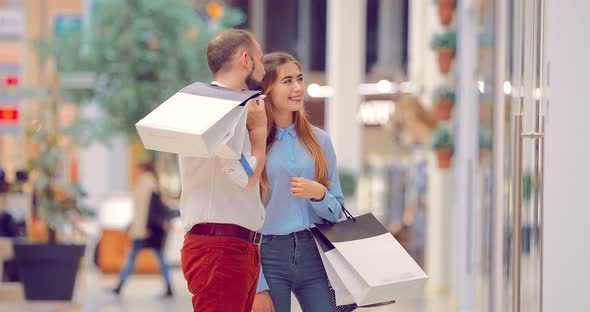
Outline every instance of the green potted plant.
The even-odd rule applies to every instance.
[[[493,44],[493,33],[481,33],[479,36],[478,42],[479,56],[479,60],[480,64],[484,64],[487,61],[491,61],[490,58],[492,52]]]
[[[62,106],[62,95],[65,91],[60,84],[60,72],[63,68],[59,57],[55,57],[56,50],[48,48],[50,44],[44,44],[42,40],[34,40],[33,45],[37,53],[40,68],[48,69],[43,73],[48,82],[45,89],[41,88],[27,89],[26,87],[12,88],[9,93],[20,98],[35,98],[44,104],[44,118],[39,118],[25,126],[27,140],[31,145],[29,150],[30,154],[25,171],[33,186],[32,197],[33,206],[32,215],[27,225],[28,238],[15,240],[13,244],[14,255],[27,300],[71,300],[79,264],[85,249],[85,242],[75,223],[80,217],[91,217],[92,211],[82,206],[81,200],[86,194],[77,181],[67,178],[64,157],[73,146],[81,146],[84,142],[89,143],[96,135],[94,124],[80,120],[74,121],[67,126],[60,124],[60,114]],[[67,44],[68,42],[56,40],[53,47]],[[23,190],[20,185],[16,191]]]
[[[440,88],[435,91],[435,97],[434,95],[435,103],[435,110],[438,121],[445,121],[450,119],[452,110],[455,100],[455,90],[448,88]]]
[[[436,2],[438,6],[438,12],[440,19],[440,21],[443,26],[447,26],[452,22],[454,14],[454,12],[456,8],[456,0],[436,0]]]
[[[444,126],[439,126],[435,131],[432,138],[432,146],[435,151],[437,157],[438,169],[446,169],[450,168],[450,165],[454,147],[452,137],[450,132],[448,128]]]
[[[449,73],[455,56],[456,46],[456,32],[452,31],[447,31],[440,34],[434,34],[431,43],[431,48],[436,51],[437,51],[438,57],[439,68],[441,73]]]
[[[75,221],[82,217],[93,216],[91,210],[83,206],[80,201],[86,194],[78,183],[66,177],[63,158],[69,147],[78,142],[75,134],[80,134],[81,125],[75,124],[69,127],[61,127],[58,122],[58,115],[60,100],[56,89],[49,90],[50,123],[35,122],[27,131],[27,137],[36,149],[33,156],[29,161],[26,170],[30,174],[33,185],[33,213],[29,228],[30,233],[42,234],[35,240],[20,240],[13,243],[15,257],[23,284],[27,300],[71,300],[79,264],[85,249],[85,242],[70,234],[76,231]]]

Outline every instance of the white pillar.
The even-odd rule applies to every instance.
[[[95,208],[99,205],[102,198],[110,193],[129,192],[129,174],[130,170],[129,165],[129,145],[125,136],[119,136],[111,140],[108,145],[96,142],[80,150],[80,182],[83,188],[87,191],[88,195],[85,201],[88,206]],[[97,116],[98,108],[92,106],[95,104],[90,104],[85,106],[82,111],[82,116],[91,118]]]
[[[428,288],[436,292],[449,290],[451,285],[451,255],[450,251],[451,227],[451,219],[449,215],[449,211],[452,204],[452,174],[451,170],[443,171],[439,170],[436,165],[435,153],[429,152],[428,181],[427,218],[426,235],[425,270],[429,276]],[[422,102],[426,105],[432,105],[432,94],[435,88],[443,83],[443,78],[439,72],[435,54],[430,47],[430,41],[433,34],[442,31],[436,9],[431,1],[409,1],[409,62],[408,66],[409,80],[418,85],[423,91],[420,95]]]
[[[541,196],[544,200],[544,211],[542,233],[542,311],[583,311],[587,309],[588,281],[590,274],[590,250],[587,243],[590,214],[588,207],[588,176],[590,176],[590,164],[588,160],[590,146],[584,138],[588,127],[587,119],[590,114],[587,91],[587,70],[590,66],[590,41],[581,40],[571,35],[581,29],[590,29],[590,19],[586,16],[590,9],[590,2],[582,1],[570,6],[574,1],[562,1],[546,0],[545,15],[543,58],[544,77],[543,86],[550,88],[543,91],[543,111],[545,115],[545,141],[542,145],[545,151]],[[527,131],[531,131],[527,124]]]
[[[251,15],[250,24],[251,30],[264,51],[266,51],[265,48],[266,44],[265,40],[266,28],[266,13],[265,15],[266,0],[254,0],[250,2]]]
[[[299,0],[298,3],[298,30],[297,47],[296,47],[298,58],[303,67],[304,73],[310,73],[311,63],[311,45],[309,44],[311,41],[311,18],[312,14],[311,9],[311,0]]]
[[[331,137],[338,159],[339,167],[350,171],[355,174],[360,173],[362,149],[361,138],[362,125],[357,117],[358,109],[361,100],[358,90],[359,84],[363,82],[365,76],[366,0],[328,0],[327,49],[327,84],[333,88],[333,96],[327,100],[326,121],[326,127]]]
[[[402,40],[404,32],[403,25],[404,16],[403,7],[403,1],[399,0],[379,0],[378,37],[378,59],[375,70],[380,74],[389,79],[395,81],[401,78],[402,70],[402,60],[403,56],[402,45]]]
[[[469,3],[465,1],[459,1],[456,11],[458,36],[456,69],[457,85],[457,93],[454,116],[455,126],[454,134],[455,146],[453,166],[455,180],[453,193],[454,197],[451,215],[453,222],[452,245],[451,252],[453,256],[453,289],[455,294],[459,299],[460,311],[472,311],[475,307],[476,286],[475,279],[477,271],[476,263],[476,253],[480,245],[478,241],[477,228],[481,212],[475,200],[478,196],[476,188],[478,165],[478,136],[479,130],[477,70],[478,60],[478,18],[477,11],[472,10]]]

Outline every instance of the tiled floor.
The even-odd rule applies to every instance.
[[[92,269],[88,269],[79,279],[75,295],[75,301],[81,305],[83,312],[159,312],[192,311],[190,295],[186,289],[186,285],[181,272],[177,269],[171,270],[174,283],[175,295],[173,299],[161,299],[164,290],[163,281],[159,275],[135,275],[130,278],[121,296],[117,298],[104,290],[115,285],[118,276],[112,275],[103,275]],[[370,310],[377,312],[394,312],[398,311],[411,312],[454,312],[448,298],[435,296],[426,296],[422,294],[416,294],[413,299],[403,299],[391,306]],[[294,302],[292,312],[301,312]]]

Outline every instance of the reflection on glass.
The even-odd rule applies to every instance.
[[[540,186],[542,154],[542,139],[534,134],[541,132],[542,116],[541,108],[542,94],[541,84],[543,74],[541,67],[543,55],[542,43],[543,35],[543,0],[514,1],[512,9],[512,27],[510,31],[513,35],[511,51],[511,68],[510,87],[504,86],[510,91],[510,103],[507,109],[512,117],[511,126],[513,134],[510,149],[517,152],[512,160],[507,176],[510,180],[512,200],[507,214],[511,228],[507,234],[512,262],[506,262],[509,274],[506,282],[506,288],[511,287],[510,300],[505,308],[509,311],[539,311],[541,296],[541,262],[540,241],[541,217]]]
[[[477,269],[476,273],[477,301],[478,311],[490,311],[491,290],[490,286],[491,272],[492,246],[493,230],[491,221],[493,217],[492,194],[493,181],[492,176],[492,120],[492,109],[494,86],[493,82],[494,34],[494,1],[481,0],[479,6],[478,53],[479,57],[477,69],[477,91],[479,95],[479,124],[478,131],[479,153],[479,167],[477,171],[476,212],[474,216],[476,240],[476,257]]]

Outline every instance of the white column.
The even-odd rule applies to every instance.
[[[436,165],[436,159],[433,152],[429,152],[428,187],[425,264],[425,271],[429,275],[428,288],[433,291],[446,291],[450,289],[451,269],[450,237],[451,227],[451,219],[449,215],[449,211],[452,204],[452,171],[440,171]],[[422,102],[426,105],[432,105],[432,94],[434,89],[443,82],[443,78],[439,72],[435,54],[430,47],[430,41],[433,34],[442,31],[436,9],[431,1],[409,1],[409,62],[408,66],[409,80],[417,84],[423,91],[420,95]]]
[[[297,49],[298,58],[303,67],[304,73],[310,73],[311,61],[311,45],[309,44],[311,41],[311,18],[312,14],[311,9],[311,0],[298,0],[298,28]]]
[[[360,173],[362,152],[361,135],[362,127],[357,117],[358,108],[361,100],[358,91],[359,84],[363,82],[365,76],[366,0],[328,0],[327,49],[327,84],[333,88],[333,96],[327,100],[326,121],[326,127],[331,137],[337,156],[340,168],[349,170],[355,174]]]
[[[266,4],[266,0],[254,0],[250,2],[251,15],[250,22],[250,26],[254,35],[264,51],[266,43],[265,41],[266,27],[266,9],[265,11]]]
[[[404,31],[402,26],[404,18],[403,5],[402,0],[379,0],[378,37],[378,61],[374,70],[385,77],[394,81],[398,80],[402,72],[402,40]]]
[[[126,192],[129,191],[129,147],[126,136],[119,136],[111,140],[108,145],[96,142],[80,150],[80,182],[82,186],[87,192],[88,196],[85,200],[86,204],[91,207],[95,208],[99,205],[102,198],[110,193]],[[90,104],[85,106],[82,111],[82,116],[91,118],[97,115],[97,108]]]
[[[438,69],[436,54],[430,47],[431,38],[434,33],[438,33],[442,31],[439,21],[437,10],[433,2],[427,1],[409,1],[409,44],[408,67],[409,79],[417,84],[423,91],[420,95],[423,103],[427,105],[432,104],[432,92],[437,86],[441,85],[444,80]]]
[[[544,172],[542,190],[544,210],[542,233],[542,311],[587,311],[588,281],[590,274],[590,250],[587,246],[590,211],[588,207],[588,178],[590,174],[590,163],[587,158],[590,153],[590,146],[584,138],[588,130],[588,118],[590,111],[588,100],[587,70],[590,66],[590,42],[569,35],[590,26],[590,19],[586,16],[590,9],[590,2],[586,1],[577,2],[548,0],[546,4],[545,11],[544,55],[543,59],[544,77],[543,86],[548,88],[543,93],[543,111],[545,115]]]
[[[459,0],[456,15],[458,19],[457,28],[458,33],[457,40],[457,95],[454,115],[455,127],[454,133],[455,145],[453,165],[454,176],[453,203],[451,213],[453,222],[452,245],[451,252],[453,256],[453,289],[455,294],[459,299],[460,311],[472,311],[475,307],[475,278],[477,270],[476,263],[476,254],[479,244],[476,233],[480,212],[476,203],[476,193],[478,162],[478,138],[479,128],[478,105],[478,89],[476,71],[478,64],[478,18],[477,11],[471,10],[469,2]]]

